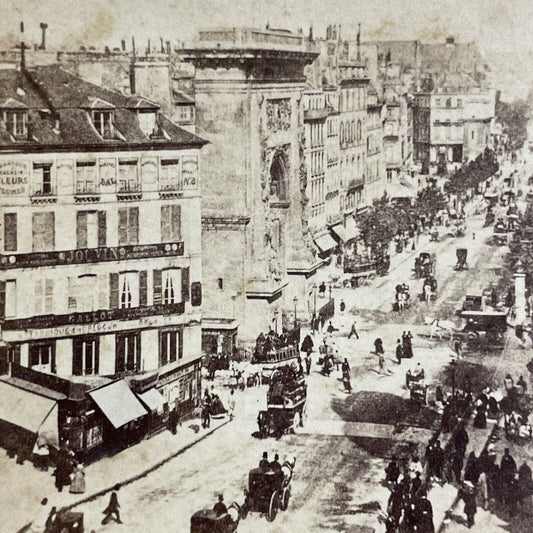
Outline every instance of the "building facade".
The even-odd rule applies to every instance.
[[[31,69],[3,70],[0,97],[2,128],[0,135],[0,183],[2,202],[0,241],[1,338],[3,359],[27,369],[95,386],[123,376],[141,380],[148,377],[168,408],[178,403],[191,410],[200,398],[201,330],[201,213],[199,181],[199,150],[206,142],[174,125],[159,112],[159,106],[141,97],[126,97],[90,84],[56,66]]]

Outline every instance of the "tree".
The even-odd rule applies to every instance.
[[[527,123],[529,119],[529,108],[528,103],[522,100],[515,100],[514,102],[508,103],[499,100],[496,105],[496,115],[499,121],[503,124],[503,128],[508,137],[507,149],[514,151],[521,149],[527,138]]]
[[[447,200],[441,189],[435,186],[430,186],[419,191],[416,201],[416,208],[419,214],[424,216],[430,220],[434,218],[439,211],[445,209],[447,205]]]

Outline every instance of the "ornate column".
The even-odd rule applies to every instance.
[[[525,284],[525,277],[526,275],[521,260],[518,260],[514,274],[515,292],[515,321],[517,325],[524,325],[526,318],[526,307]]]

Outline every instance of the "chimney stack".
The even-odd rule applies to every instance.
[[[126,50],[126,42],[123,38],[121,41],[121,47],[123,52],[127,51]]]
[[[46,44],[46,30],[48,26],[48,24],[42,22],[41,21],[40,26],[42,33],[42,37],[41,44],[39,48],[39,49],[44,50],[45,50]]]
[[[151,53],[151,40],[149,39],[148,38],[147,54],[147,55]]]
[[[24,22],[21,21],[20,26],[21,36],[22,38],[20,46],[21,48],[21,60],[20,62],[21,70],[24,70],[26,65],[25,62],[25,43],[23,39],[24,37]]]
[[[136,54],[135,42],[135,39],[132,35],[132,52],[134,58]]]
[[[168,55],[170,56],[171,52],[170,41],[167,40],[166,43],[166,50]]]
[[[165,51],[163,39],[164,38],[160,37],[160,47],[161,53],[164,53]]]

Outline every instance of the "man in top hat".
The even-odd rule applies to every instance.
[[[270,464],[268,460],[268,454],[265,450],[265,452],[263,452],[262,458],[259,463],[259,468],[266,470],[267,469],[270,467]]]

